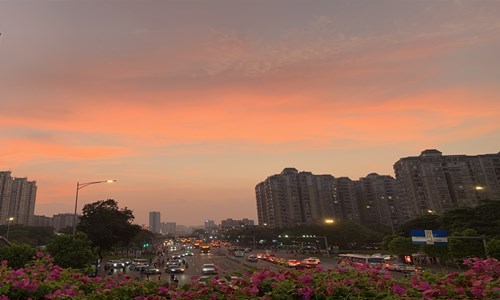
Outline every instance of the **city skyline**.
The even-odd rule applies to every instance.
[[[498,153],[500,144],[500,27],[500,2],[436,1],[317,1],[310,3],[298,1],[206,1],[107,1],[39,1],[35,2],[1,1],[0,7],[0,169],[37,182],[35,215],[49,215],[73,212],[77,183],[116,179],[117,183],[93,185],[80,191],[78,211],[85,204],[110,198],[133,211],[138,224],[148,224],[149,211],[161,212],[162,220],[188,225],[203,224],[203,220],[248,219],[257,220],[255,185],[287,167],[356,180],[371,173],[394,176],[393,164],[401,158],[415,156],[425,149],[438,149],[445,155]]]

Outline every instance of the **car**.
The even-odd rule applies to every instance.
[[[257,262],[258,260],[257,256],[252,254],[253,255],[248,255],[246,259],[247,261],[252,262]]]
[[[131,264],[129,267],[130,270],[133,271],[139,271],[143,270],[148,267],[147,265],[143,264],[139,264],[135,263],[137,264]]]
[[[168,261],[168,263],[169,265],[174,264],[180,266],[182,265],[182,261],[178,259],[174,259],[176,260],[172,260]]]
[[[165,268],[165,272],[172,274],[178,273],[182,273],[186,270],[178,265],[172,264],[170,265],[169,265]]]
[[[144,274],[149,275],[156,275],[161,274],[161,270],[157,268],[151,267],[146,267],[143,272]]]
[[[319,258],[311,257],[304,259],[301,261],[301,265],[308,268],[313,268],[317,266],[320,262]]]
[[[288,267],[297,268],[301,266],[301,262],[299,260],[291,259],[289,261],[288,259],[287,265]]]
[[[388,270],[398,272],[412,272],[416,271],[416,267],[415,266],[402,263],[389,263],[391,264],[386,264],[385,267]]]
[[[125,267],[125,263],[123,261],[119,260],[109,260],[105,265],[106,269],[115,268],[123,268]]]
[[[307,258],[303,260],[302,261],[306,263],[311,264],[317,265],[321,262],[319,258],[315,257],[311,257]]]
[[[203,264],[202,269],[202,274],[205,275],[213,275],[218,274],[218,270],[216,266],[213,264]]]

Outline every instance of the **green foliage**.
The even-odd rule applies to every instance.
[[[445,229],[451,232],[461,232],[467,229],[472,229],[476,231],[478,235],[485,235],[491,238],[498,234],[500,231],[500,201],[485,201],[480,205],[473,208],[461,208],[448,211],[443,214],[440,219],[441,229]]]
[[[448,248],[448,245],[434,245],[428,244],[430,245],[421,245],[420,248],[421,251],[426,254],[430,257],[436,257],[440,259],[441,261],[445,261],[449,259],[450,257],[450,252]]]
[[[456,258],[473,257],[480,257],[485,256],[484,248],[482,240],[478,239],[461,239],[451,238],[448,245],[450,252],[451,256]],[[472,229],[465,229],[464,231],[454,234],[454,236],[471,237],[477,237],[478,233]]]
[[[388,247],[390,252],[398,256],[407,255],[411,254],[416,253],[418,249],[412,242],[411,238],[403,237],[399,236],[394,238],[389,242]]]
[[[494,238],[487,243],[487,246],[488,256],[495,258],[500,260],[500,239],[498,238]]]
[[[9,231],[9,240],[18,242],[28,244],[34,247],[39,246],[46,245],[54,236],[54,231],[53,227],[46,227],[30,226],[18,224],[11,224]],[[6,232],[8,226],[3,224],[0,228],[0,232]]]
[[[58,236],[47,245],[47,250],[51,255],[53,257],[56,264],[64,268],[71,268],[82,269],[88,266],[90,261],[96,258],[92,252],[91,243],[83,232],[78,232],[74,239],[71,235],[63,234]]]
[[[383,238],[383,244],[382,246],[383,250],[384,250],[388,251],[389,249],[389,243],[395,238],[399,236],[395,235],[388,235]]]
[[[18,243],[14,242],[11,247],[6,247],[0,248],[0,261],[4,260],[8,261],[8,266],[14,269],[22,268],[31,261],[37,251],[34,248],[27,244]]]
[[[117,202],[112,199],[99,201],[85,205],[83,209],[83,214],[80,218],[80,222],[77,229],[87,234],[93,246],[98,248],[98,255],[102,260],[102,251],[109,251],[115,246],[128,246],[141,229],[139,225],[130,224],[134,218],[132,211],[126,208],[119,209]]]
[[[411,230],[432,230],[443,229],[440,221],[440,216],[431,214],[429,215],[425,215],[415,219],[409,221],[403,224],[399,228],[399,232],[404,236],[411,236]]]

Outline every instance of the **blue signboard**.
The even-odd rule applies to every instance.
[[[448,242],[448,236],[447,231],[443,230],[411,230],[412,243],[417,244],[431,244],[440,245],[447,244]]]

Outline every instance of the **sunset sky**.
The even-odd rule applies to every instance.
[[[447,155],[496,153],[500,151],[500,1],[313,0],[309,1],[279,0],[78,1],[0,0],[0,170],[11,170],[14,176],[36,181],[38,186],[35,214],[50,216],[73,211],[77,182],[116,179],[117,183],[93,185],[79,191],[79,212],[85,203],[111,198],[134,211],[137,224],[148,224],[148,211],[160,211],[162,220],[187,225],[201,225],[205,219],[248,218],[257,220],[254,186],[285,167],[338,177],[347,176],[354,180],[373,172],[394,176],[393,164],[402,157],[419,155],[422,150],[435,148]]]

